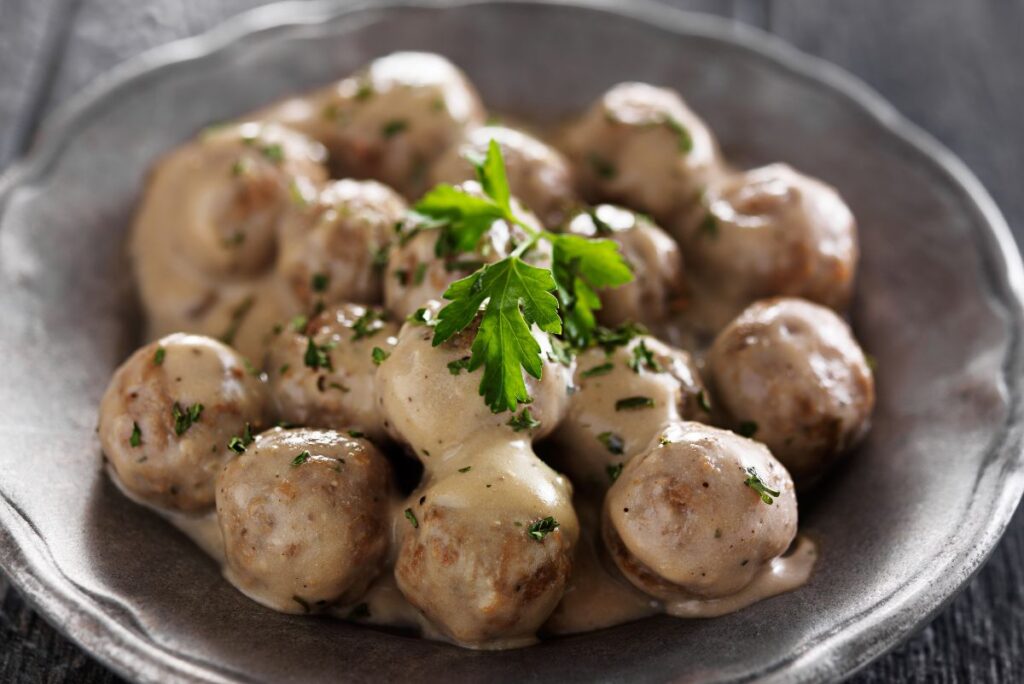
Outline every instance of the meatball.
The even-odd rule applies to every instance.
[[[271,608],[285,613],[305,613],[338,603],[352,603],[363,595],[386,561],[389,539],[390,468],[386,459],[369,442],[329,430],[275,428],[257,436],[241,455],[227,464],[217,479],[216,506],[219,525],[224,539],[227,577],[242,593]]]
[[[627,210],[610,205],[602,205],[573,217],[568,228],[569,232],[589,237],[608,238],[618,243],[621,253],[633,272],[634,280],[619,287],[606,289],[600,292],[602,308],[596,313],[600,322],[609,326],[617,326],[632,321],[654,327],[665,322],[670,316],[673,307],[683,295],[684,289],[682,256],[676,243],[671,237],[648,219]]]
[[[429,170],[439,156],[461,139],[466,129],[483,124],[485,114],[478,95],[461,70],[440,55],[418,52],[398,52],[375,60],[354,75],[306,97],[287,101],[259,114],[263,118],[284,123],[317,138],[328,147],[336,174],[344,177],[373,178],[393,187],[410,199],[415,199],[427,189]]]
[[[784,295],[803,297],[840,311],[849,303],[858,256],[856,225],[850,210],[833,187],[799,173],[782,163],[728,176],[708,186],[700,207],[681,223],[679,236],[696,292],[695,296],[711,299],[715,310],[708,313],[708,327],[717,331],[751,302],[767,297]]]
[[[874,380],[864,354],[845,322],[829,309],[800,299],[778,298],[753,304],[716,337],[708,358],[711,379],[719,402],[735,426],[746,426],[786,466],[801,485],[815,478],[866,434],[874,401]]]
[[[379,303],[383,298],[382,275],[387,256],[387,249],[395,233],[395,225],[404,218],[406,207],[404,200],[388,187],[374,181],[341,180],[328,185],[316,198],[288,213],[280,225],[280,251],[277,267],[280,277],[286,281],[303,310],[311,310],[317,302],[328,303],[348,302],[368,304]]]
[[[270,345],[265,366],[276,416],[291,424],[362,431],[375,441],[385,438],[384,421],[378,405],[373,399],[377,367],[390,352],[395,343],[398,327],[379,309],[350,304],[345,304],[328,308],[308,322],[300,318],[275,335]]]
[[[627,461],[646,446],[666,424],[681,420],[710,420],[710,401],[693,361],[688,353],[665,344],[650,336],[637,336],[622,345],[607,348],[594,347],[578,355],[574,381],[575,390],[570,399],[569,411],[554,437],[560,448],[560,465],[568,472],[578,486],[602,490],[611,484]]]
[[[479,320],[438,347],[432,344],[434,327],[413,319],[403,325],[391,355],[378,369],[376,380],[377,401],[386,418],[391,435],[410,446],[426,463],[432,455],[440,455],[463,444],[470,436],[486,434],[509,440],[524,437],[539,439],[551,433],[561,420],[568,406],[573,368],[556,361],[550,336],[533,327],[533,336],[540,347],[543,360],[541,380],[523,374],[527,389],[533,401],[516,414],[491,412],[479,391],[483,368],[468,371],[467,365],[471,357],[470,345]],[[435,316],[440,305],[434,302],[425,310],[426,321]]]
[[[678,212],[695,202],[704,186],[718,173],[721,162],[717,144],[704,122],[691,111],[674,91],[641,83],[622,83],[611,88],[576,122],[567,128],[562,138],[562,148],[567,155],[586,199],[612,201],[649,214],[664,225],[668,225]]]
[[[248,123],[214,129],[162,159],[150,176],[132,230],[130,250],[151,338],[180,331],[211,335],[235,344],[247,354],[259,353],[258,341],[266,331],[254,324],[278,317],[288,309],[266,285],[266,276],[273,272],[277,243],[277,225],[283,213],[295,202],[296,193],[326,180],[324,147],[301,135],[278,126]]]
[[[403,225],[398,242],[390,250],[384,283],[385,307],[398,318],[405,318],[432,300],[440,300],[451,283],[469,275],[486,263],[494,263],[509,255],[518,243],[526,239],[526,232],[519,225],[509,226],[505,220],[496,220],[484,234],[474,252],[457,254],[447,253],[437,246],[444,234],[436,229],[426,227],[415,216]],[[526,261],[537,266],[551,267],[551,247],[546,241],[540,241],[523,256]],[[522,209],[518,201],[513,198],[511,206],[516,216],[528,225],[537,230],[542,229],[536,217]],[[470,181],[459,186],[471,195],[482,195],[482,190],[478,182]]]
[[[267,420],[267,397],[264,383],[247,369],[246,361],[226,345],[202,336],[175,334],[140,348],[116,370],[102,399],[99,420],[99,436],[104,453],[125,490],[145,503],[177,512],[201,512],[213,507],[215,475],[232,454],[227,446],[234,436],[250,435],[263,427]]]
[[[791,477],[763,445],[733,433],[693,422],[676,422],[628,462],[605,499],[602,531],[606,546],[619,569],[639,589],[666,602],[717,598],[734,594],[749,584],[764,566],[787,550],[797,532],[797,502]]]
[[[535,456],[527,443],[499,438],[475,442],[472,449],[437,467],[424,486],[410,497],[404,520],[399,522],[403,536],[395,568],[397,584],[408,601],[421,611],[440,633],[458,644],[480,648],[506,648],[532,642],[536,632],[559,603],[570,574],[574,546],[579,533],[568,481],[555,473]]]
[[[567,216],[568,211],[577,203],[574,192],[569,164],[562,154],[542,141],[522,131],[501,126],[486,126],[469,130],[461,143],[451,148],[443,155],[432,169],[431,178],[433,184],[444,183],[454,184],[476,179],[475,167],[470,160],[484,158],[492,140],[499,144],[505,165],[509,186],[512,193],[549,228],[559,227]]]

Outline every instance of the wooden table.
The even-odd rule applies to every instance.
[[[935,135],[965,161],[992,193],[1021,244],[1024,229],[1024,0],[663,0],[675,6],[732,17],[775,33],[803,50],[839,64],[868,82],[907,116]],[[0,0],[0,170],[28,149],[42,118],[108,68],[150,47],[205,30],[240,11],[267,2],[262,0]],[[1018,512],[1007,534],[979,575],[927,628],[855,677],[855,681],[1024,682],[1024,513]],[[110,682],[118,679],[43,622],[0,577],[0,682]]]

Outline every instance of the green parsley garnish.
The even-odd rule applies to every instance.
[[[549,335],[549,339],[552,349],[548,356],[550,361],[558,363],[568,368],[572,363],[573,354],[567,344],[557,337],[553,335]]]
[[[581,373],[581,377],[587,378],[606,374],[610,372],[614,369],[614,364],[611,362],[607,362],[590,368]]]
[[[632,357],[628,363],[629,366],[634,372],[639,374],[642,368],[646,369],[652,372],[663,372],[664,369],[647,346],[645,340],[641,340],[632,350]]]
[[[400,119],[395,119],[387,122],[381,127],[381,133],[384,138],[391,138],[406,130],[408,127],[408,122]]]
[[[424,281],[427,269],[427,262],[420,262],[417,266],[414,272],[413,277],[413,284],[417,286],[421,285]]]
[[[465,473],[470,471],[472,467],[473,466],[467,466],[459,469],[458,470],[459,473]]]
[[[652,408],[656,405],[652,398],[644,396],[632,396],[617,401],[615,407],[617,411],[626,410],[632,410]]]
[[[311,279],[311,287],[314,292],[322,293],[326,291],[329,283],[329,275],[324,273],[315,273]]]
[[[744,470],[748,476],[744,482],[744,484],[754,490],[765,504],[772,505],[774,500],[773,497],[779,497],[782,492],[771,489],[762,481],[754,467],[749,467]]]
[[[353,324],[352,328],[354,332],[351,339],[355,341],[375,335],[383,328],[384,315],[380,312],[373,309],[367,309],[365,313],[358,318]]]
[[[753,421],[743,421],[737,426],[736,433],[744,437],[751,438],[758,432],[758,424]]]
[[[172,409],[172,417],[174,421],[174,427],[176,435],[181,436],[195,423],[199,421],[204,408],[203,404],[199,403],[194,404],[183,409],[179,402],[174,402]]]
[[[701,389],[697,395],[697,403],[699,408],[706,413],[711,413],[712,409],[709,397],[705,389]]]
[[[390,355],[390,353],[379,347],[374,347],[372,350],[372,358],[374,365],[378,366],[386,360]]]
[[[603,444],[610,453],[617,455],[622,455],[624,452],[624,441],[621,436],[609,431],[605,431],[597,435],[597,439]]]
[[[535,429],[541,425],[541,422],[537,420],[533,417],[529,408],[524,408],[518,416],[513,416],[507,423],[516,432]]]
[[[467,356],[447,364],[447,368],[452,375],[459,375],[462,370],[468,370],[470,362],[470,357]]]
[[[306,328],[308,324],[308,317],[300,314],[296,316],[290,321],[290,325],[295,332],[303,332]]]
[[[406,320],[413,323],[423,324],[427,324],[428,321],[426,308],[418,308],[414,313],[409,315]]]
[[[365,433],[358,430],[352,429],[347,431],[349,435],[354,438],[363,438],[365,435]]]
[[[624,467],[622,463],[611,465],[606,466],[606,472],[610,480],[614,483],[619,477]]]
[[[699,233],[712,238],[716,237],[718,233],[718,221],[716,216],[708,210],[698,227]]]
[[[133,429],[129,441],[131,447],[136,448],[140,446],[142,442],[141,435],[141,430],[137,422],[133,422]]]
[[[291,467],[297,467],[302,465],[308,461],[311,457],[310,451],[304,450],[297,455],[291,462]]]
[[[404,515],[408,521],[409,521],[413,528],[418,528],[419,524],[418,520],[415,514],[411,508],[405,508]]]
[[[263,146],[260,150],[261,154],[267,159],[276,164],[280,163],[284,160],[285,156],[283,148],[280,144],[274,143]]]
[[[593,335],[593,340],[596,345],[604,349],[605,353],[612,353],[616,348],[625,346],[631,342],[636,336],[644,335],[648,332],[644,326],[630,322],[622,325],[617,328],[612,329],[601,327],[596,328]]]
[[[533,539],[541,543],[547,535],[557,529],[560,525],[553,517],[549,516],[531,523],[527,528],[527,534]]]
[[[158,366],[163,364],[166,354],[165,348],[158,346],[154,354],[153,363]]]
[[[478,197],[448,184],[439,185],[425,195],[414,210],[442,224],[436,250],[441,254],[473,251],[486,231],[499,219],[521,228],[528,236],[505,258],[453,283],[443,295],[450,301],[440,312],[432,343],[437,346],[468,327],[484,309],[473,341],[468,371],[484,366],[479,391],[493,412],[515,411],[519,404],[530,403],[522,371],[539,380],[542,372],[542,349],[531,333],[531,325],[551,334],[562,334],[564,319],[566,336],[574,346],[587,341],[596,324],[592,311],[600,307],[596,289],[621,285],[632,280],[632,274],[619,253],[617,244],[609,240],[590,240],[581,236],[540,231],[513,214],[504,163],[497,143],[492,140],[485,159],[475,166],[485,197]],[[553,244],[553,266],[550,270],[529,265],[520,258],[541,239]]]
[[[227,445],[230,450],[238,454],[241,454],[245,452],[247,446],[253,443],[254,439],[252,432],[250,423],[246,422],[242,436],[233,436]]]
[[[330,345],[317,345],[312,337],[307,338],[307,347],[304,356],[304,362],[306,366],[314,370],[322,368],[329,370],[333,370],[332,362],[329,353]]]
[[[229,325],[227,329],[221,336],[220,340],[227,345],[233,344],[234,339],[239,329],[255,302],[255,296],[250,295],[241,301],[231,312]]]
[[[679,150],[685,154],[691,152],[693,148],[693,139],[688,129],[682,123],[675,119],[667,116],[664,124],[677,135]]]

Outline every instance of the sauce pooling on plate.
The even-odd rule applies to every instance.
[[[589,109],[545,140],[527,131],[486,122],[484,106],[465,74],[441,56],[409,52],[383,57],[343,80],[209,130],[160,160],[145,187],[131,237],[131,251],[150,340],[116,371],[100,405],[100,436],[110,476],[128,497],[166,517],[218,563],[231,585],[269,609],[403,628],[473,649],[505,649],[663,614],[704,619],[744,609],[807,582],[819,551],[798,529],[797,493],[813,485],[865,435],[874,401],[873,371],[843,317],[858,259],[856,221],[833,187],[779,164],[747,172],[729,169],[709,128],[675,91],[640,83],[616,84]]]

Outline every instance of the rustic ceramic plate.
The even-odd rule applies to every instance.
[[[34,153],[0,180],[0,535],[0,566],[49,620],[114,670],[139,681],[460,680],[512,681],[817,680],[847,675],[898,642],[939,609],[975,572],[997,542],[1022,493],[1022,268],[1009,232],[990,199],[960,163],[850,76],[749,29],[637,2],[618,8],[603,2],[408,2],[368,5],[339,2],[269,6],[206,35],[151,52],[112,73],[50,121]],[[242,597],[220,578],[216,567],[175,530],[120,496],[102,474],[94,429],[97,402],[113,368],[137,342],[132,289],[123,249],[125,231],[147,169],[156,156],[209,125],[290,93],[333,80],[383,52],[411,48],[438,51],[464,67],[493,109],[548,121],[578,110],[617,80],[638,79],[676,87],[711,124],[729,157],[742,165],[784,160],[839,187],[861,221],[863,262],[853,319],[857,332],[879,364],[879,403],[870,440],[813,500],[801,501],[801,527],[821,544],[821,563],[808,587],[715,620],[652,619],[510,652],[480,653],[337,622],[277,615]]]

